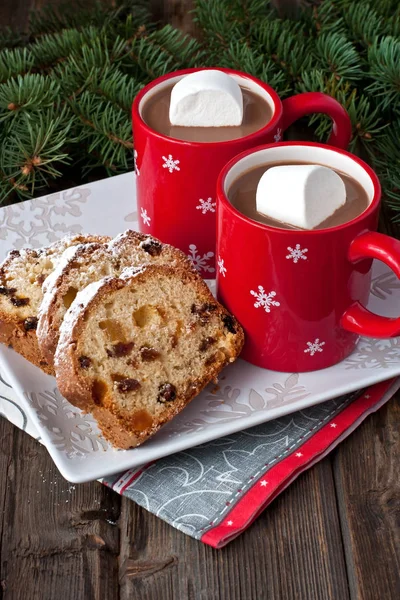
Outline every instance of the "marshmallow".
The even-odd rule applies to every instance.
[[[261,176],[256,193],[256,206],[259,213],[284,223],[308,230],[315,228],[329,217],[346,202],[346,191],[344,183],[340,176],[330,168],[319,165],[283,165],[270,168]]]
[[[234,78],[221,71],[215,70],[200,70],[185,76],[174,85],[171,92],[169,118],[172,125],[181,126],[211,127],[226,126],[240,126],[243,118],[243,98],[241,88]]]

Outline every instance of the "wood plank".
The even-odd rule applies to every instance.
[[[186,536],[128,500],[122,499],[120,523],[121,531],[121,551],[120,570],[121,600],[136,598],[143,600],[241,600],[287,599],[306,600],[346,600],[349,596],[330,460],[327,459],[302,476],[267,509],[246,532],[222,550],[215,550]]]
[[[26,31],[28,22],[28,15],[30,10],[33,6],[35,0],[2,0],[0,3],[0,26],[3,27],[8,26],[21,31]]]
[[[195,5],[195,0],[150,0],[150,7],[154,20],[159,21],[162,23],[168,23],[180,29],[184,32],[195,36],[199,35],[199,31],[193,20],[191,13]]]
[[[78,486],[71,485],[61,477],[44,447],[2,418],[0,425],[2,480],[0,491],[0,501],[2,505],[1,553],[0,564],[1,597],[5,600],[38,600],[53,600],[58,597],[64,600],[118,600],[118,578],[119,531],[115,524],[119,518],[120,497],[97,482]]]
[[[399,432],[400,412],[400,392],[396,397],[368,419],[338,448],[334,460],[334,470],[351,596],[355,600],[393,600],[400,597],[400,546],[399,523],[400,489],[399,467],[400,463],[400,436]]]

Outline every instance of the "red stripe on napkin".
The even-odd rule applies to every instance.
[[[153,461],[148,463],[137,468],[126,471],[119,475],[118,479],[110,486],[113,490],[122,495],[128,487],[150,466],[155,462]]]
[[[221,548],[245,530],[277,495],[283,491],[297,476],[320,460],[355,429],[369,414],[376,411],[386,400],[385,395],[393,384],[395,378],[369,387],[361,396],[349,404],[343,411],[336,415],[321,429],[289,455],[278,463],[255,482],[218,525],[209,530],[201,537],[201,541],[215,548]]]

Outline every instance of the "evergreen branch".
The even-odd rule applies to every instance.
[[[3,83],[11,77],[15,77],[17,75],[23,75],[30,72],[35,63],[35,56],[26,48],[19,48],[11,49],[5,48],[0,53],[0,82]]]
[[[284,21],[277,19],[269,20],[265,19],[252,29],[252,37],[257,51],[262,56],[268,56],[286,75],[289,80],[296,81],[302,71],[311,67],[313,59],[312,53],[309,46],[304,42],[306,41],[304,24],[298,22]]]
[[[367,48],[373,43],[377,36],[381,35],[385,35],[389,33],[388,20],[377,13],[371,5],[368,3],[351,3],[344,12],[344,19],[347,26],[347,34],[354,43],[360,43]]]
[[[29,111],[51,107],[58,101],[60,92],[60,87],[58,83],[46,76],[38,74],[29,74],[22,77],[19,75],[15,78],[10,80],[6,83],[0,84],[0,122],[10,119],[13,119],[22,112],[29,110]]]
[[[375,97],[379,97],[383,110],[390,106],[394,110],[400,110],[400,40],[390,36],[375,41],[368,51],[368,58],[370,65],[370,74],[374,81],[367,88]]]
[[[149,78],[156,78],[170,71],[176,70],[180,68],[191,67],[201,62],[203,54],[200,50],[200,46],[198,42],[189,36],[183,34],[168,24],[160,30],[153,32],[146,36],[134,39],[129,54],[130,59],[137,63],[141,69],[143,75]]]
[[[150,18],[147,2],[138,0],[126,0],[114,6],[105,0],[98,0],[89,2],[86,0],[75,0],[75,3],[68,2],[64,2],[56,7],[49,5],[45,6],[42,10],[31,13],[30,22],[30,34],[35,37],[39,35],[50,34],[56,33],[64,29],[80,29],[83,27],[92,26],[97,28],[106,29],[109,25],[133,12],[137,21],[141,23],[149,22]]]
[[[334,33],[321,34],[316,40],[315,51],[316,58],[320,66],[324,69],[326,73],[333,73],[335,78],[339,79],[344,76],[348,81],[360,79],[363,74],[361,66],[361,62],[358,54],[353,45],[342,34]]]
[[[72,3],[58,9],[50,7],[32,15],[29,33],[18,34],[8,29],[0,32],[0,202],[11,197],[30,197],[34,190],[48,186],[51,180],[63,176],[66,162],[73,164],[83,177],[92,167],[102,167],[103,173],[115,174],[132,168],[132,146],[130,114],[131,100],[146,82],[172,70],[204,65],[229,67],[245,71],[270,84],[283,96],[301,91],[320,91],[330,94],[347,108],[354,129],[351,149],[372,164],[381,179],[386,204],[394,210],[394,217],[400,221],[400,53],[400,6],[397,0],[305,0],[296,19],[280,17],[270,0],[197,0],[194,16],[201,30],[203,42],[199,42],[169,26],[162,27],[150,22],[147,0],[80,0],[79,9]],[[322,115],[314,115],[308,120],[318,139],[324,139],[331,127],[331,121]]]
[[[12,188],[23,196],[33,194],[36,185],[42,186],[48,184],[49,179],[58,177],[62,174],[59,168],[60,164],[68,162],[69,158],[64,149],[70,138],[69,134],[71,126],[70,116],[66,108],[57,115],[53,108],[40,113],[35,122],[25,112],[20,115],[18,125],[18,136],[14,130],[10,132],[0,150],[0,169],[2,173],[2,179],[8,181]]]
[[[80,122],[78,126],[80,143],[85,142],[90,153],[96,152],[99,157],[113,167],[115,171],[122,171],[128,169],[128,160],[127,149],[133,155],[133,146],[130,122],[127,118],[125,111],[115,106],[106,100],[100,99],[86,91],[79,97],[79,102],[71,100],[70,105]]]
[[[15,31],[9,27],[4,28],[0,28],[0,50],[5,49],[11,49],[17,47],[21,45],[25,42],[25,36],[21,32]]]
[[[331,33],[345,33],[345,24],[343,16],[336,3],[331,0],[324,0],[320,3],[318,3],[312,7],[311,11],[310,26],[314,33],[318,35],[320,32],[325,30]]]
[[[231,42],[227,49],[223,53],[220,58],[216,63],[213,61],[212,65],[237,69],[255,76],[267,83],[274,88],[278,89],[283,96],[288,92],[289,87],[285,73],[277,67],[273,60],[267,59],[255,52],[249,47],[238,42]]]

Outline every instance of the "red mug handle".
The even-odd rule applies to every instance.
[[[327,144],[343,149],[347,148],[351,138],[352,130],[350,117],[342,105],[330,96],[319,92],[305,92],[307,93],[298,94],[283,100],[283,131],[297,120],[306,115],[314,113],[322,113],[328,115],[332,120],[332,131],[328,140]]]
[[[400,279],[400,241],[386,235],[374,232],[367,232],[355,238],[350,247],[348,257],[351,262],[356,262],[365,258],[375,258],[387,264]],[[384,338],[388,338],[400,335],[400,317],[396,318],[382,317],[371,312],[358,302],[355,302],[343,315],[341,321],[341,326],[345,329],[354,333],[368,337]]]

